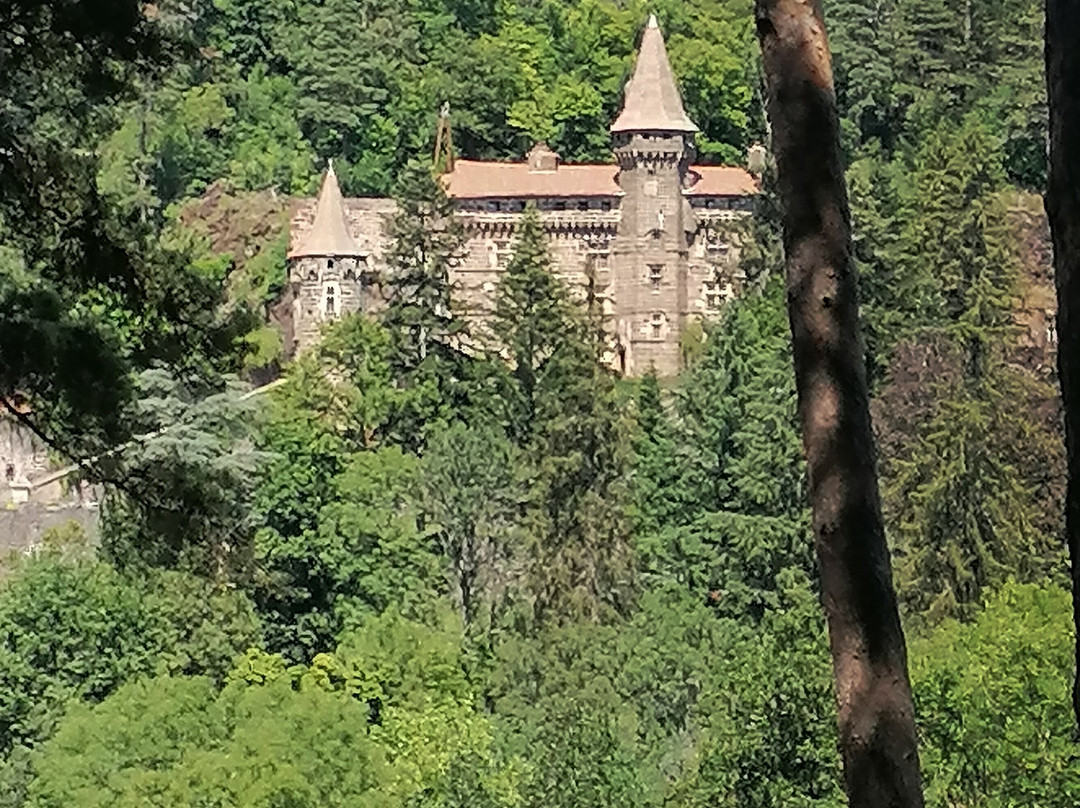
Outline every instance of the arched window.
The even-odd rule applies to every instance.
[[[337,290],[335,284],[329,284],[325,286],[324,295],[324,315],[328,318],[332,318],[337,316]]]
[[[326,266],[327,270],[332,270],[334,267],[334,260],[332,259],[328,259],[327,262]]]

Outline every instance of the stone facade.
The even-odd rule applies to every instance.
[[[742,168],[693,165],[695,126],[685,114],[656,20],[651,18],[643,36],[634,75],[627,86],[623,109],[612,128],[615,162],[607,165],[563,165],[547,146],[538,143],[522,163],[491,163],[459,160],[443,180],[467,234],[466,249],[454,272],[455,304],[467,318],[481,325],[493,304],[495,288],[512,252],[517,224],[529,202],[540,210],[554,270],[578,296],[602,307],[611,337],[610,363],[626,375],[637,376],[654,367],[660,375],[673,375],[682,368],[682,337],[691,322],[716,316],[725,300],[737,293],[742,280],[738,272],[739,233],[752,210],[757,181]],[[322,324],[347,312],[376,310],[382,303],[377,280],[388,270],[384,259],[389,245],[385,225],[394,212],[394,202],[384,199],[343,199],[331,165],[317,200],[298,201],[292,222],[289,272],[294,351],[302,351],[317,341]]]
[[[31,481],[46,474],[50,467],[47,449],[34,434],[23,426],[13,417],[4,413],[0,418],[0,470],[3,474],[3,482],[0,486],[0,504],[25,499]]]

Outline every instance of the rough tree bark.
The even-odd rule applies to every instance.
[[[895,596],[879,498],[864,357],[858,324],[857,277],[852,251],[848,202],[839,146],[839,126],[829,53],[820,0],[757,0],[755,15],[763,55],[783,223],[789,317],[792,331],[799,414],[807,459],[814,530],[837,691],[839,731],[847,793],[852,808],[914,808],[923,804],[911,691],[907,671],[906,649]]]
[[[1072,569],[1074,624],[1077,629],[1076,657],[1078,674],[1073,687],[1073,707],[1076,720],[1080,725],[1080,0],[1046,0],[1046,61],[1050,119],[1050,150],[1049,181],[1046,200],[1054,250],[1055,277],[1058,299],[1058,369],[1064,408],[1068,478],[1066,497],[1066,532]]]

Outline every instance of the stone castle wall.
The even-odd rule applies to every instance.
[[[749,215],[748,199],[708,200],[710,207],[691,205],[678,188],[677,176],[661,191],[659,186],[635,214],[640,221],[631,237],[619,233],[627,228],[625,200],[538,200],[554,270],[580,302],[591,299],[603,312],[613,337],[628,341],[634,353],[629,364],[612,354],[611,362],[629,375],[640,375],[652,364],[661,375],[672,375],[681,368],[681,334],[690,320],[716,318],[724,301],[736,294],[741,282],[737,272],[739,221]],[[293,317],[297,351],[313,346],[326,319],[327,287],[334,288],[337,313],[378,310],[383,303],[377,280],[386,270],[387,226],[396,209],[392,199],[346,199],[345,206],[349,229],[363,254],[355,259],[300,258],[292,262],[289,273],[294,294]],[[521,209],[490,211],[485,204],[462,205],[458,216],[466,231],[465,250],[452,274],[455,302],[464,318],[481,327],[492,310],[498,281],[512,254]],[[292,224],[293,244],[301,243],[314,218],[315,200],[305,200],[297,205]],[[654,225],[662,214],[667,235],[654,247]],[[663,315],[657,335],[655,314]],[[653,268],[661,267],[658,285]]]

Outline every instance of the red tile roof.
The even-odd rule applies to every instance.
[[[456,160],[453,171],[443,176],[449,196],[458,199],[616,196],[622,193],[616,181],[618,167],[614,165],[561,165],[554,171],[531,171],[527,163],[496,162]],[[725,166],[697,166],[690,169],[688,180],[692,183],[687,192],[691,195],[733,196],[755,195],[758,191],[754,178],[744,168]]]
[[[754,177],[745,168],[734,166],[694,166],[689,169],[687,179],[689,185],[688,194],[696,196],[751,196],[759,193],[759,187]]]
[[[526,163],[457,160],[451,173],[444,175],[448,193],[452,198],[465,199],[503,197],[560,197],[615,196],[621,192],[615,180],[619,168],[614,165],[560,165],[555,171],[532,171]]]

